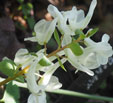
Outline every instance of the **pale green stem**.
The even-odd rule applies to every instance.
[[[85,98],[97,100],[109,101],[113,102],[113,98],[109,97],[102,96],[98,96],[89,94],[77,92],[67,90],[59,89],[58,90],[48,91],[46,92],[51,92],[52,93],[65,95],[72,96],[80,97]]]
[[[46,43],[44,43],[44,47],[45,51],[44,50],[45,55],[48,54],[46,53],[47,49]]]

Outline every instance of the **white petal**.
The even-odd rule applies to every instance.
[[[108,34],[104,34],[102,37],[102,42],[108,42],[110,38]]]
[[[50,4],[47,9],[48,11],[54,18],[58,17],[59,19],[63,19],[63,17],[61,13],[60,13],[56,7]]]
[[[66,11],[62,11],[62,13],[65,19],[66,18],[70,20],[71,18],[71,20],[75,20],[77,17],[77,8],[75,6],[71,9],[73,10]]]
[[[66,50],[66,55],[68,56],[68,60],[72,65],[73,66],[78,70],[82,71],[92,76],[94,75],[94,73],[86,67],[80,63],[79,59],[74,55],[70,49],[66,49],[65,52]]]
[[[95,56],[98,63],[100,65],[106,64],[108,62],[108,58],[113,55],[113,51],[111,45],[108,43],[109,37],[107,34],[104,34],[102,38],[101,42],[95,43],[97,42],[95,42],[89,38],[85,39],[85,41],[88,45],[87,46],[87,51],[88,51],[92,52],[96,54],[96,56]]]
[[[100,66],[100,65],[97,60],[96,53],[94,53],[91,51],[89,51],[91,50],[86,48],[84,51],[84,53],[80,56],[79,56],[78,60],[79,58],[80,63],[89,69],[95,69]]]
[[[89,10],[89,11],[86,17],[85,16],[85,20],[84,18],[79,24],[78,22],[76,26],[78,27],[81,27],[81,29],[87,28],[86,27],[89,23],[93,15],[94,10],[97,4],[97,0],[92,0]]]
[[[102,55],[97,55],[98,60],[97,58],[99,64],[103,65],[107,64],[108,60],[108,57],[100,56]]]
[[[26,49],[19,49],[16,54],[15,57],[14,61],[17,65],[21,64],[23,66],[24,64],[24,67],[28,65],[28,64],[35,58],[30,55],[26,55],[28,54],[28,50]]]
[[[42,59],[41,55],[36,59],[38,60],[35,60],[32,64],[31,66],[30,64],[30,67],[27,73],[26,74],[26,78],[28,89],[33,93],[37,93],[39,90],[39,88],[36,81],[37,81],[38,77],[36,79],[35,75],[36,69],[38,62]]]
[[[37,38],[35,37],[27,37],[29,38],[25,38],[24,41],[27,41],[38,42]]]
[[[84,19],[85,15],[83,10],[78,10],[77,13],[77,20],[75,21],[79,22]]]
[[[35,71],[37,63],[38,62],[34,62],[29,69],[26,75],[26,79],[28,88],[32,93],[38,93],[39,89],[38,90],[38,86],[36,82],[37,80],[35,76]]]
[[[50,91],[61,88],[62,86],[62,84],[61,84],[56,76],[52,76],[49,82],[49,83],[46,88],[46,91]]]
[[[51,78],[51,77],[56,70],[60,65],[59,66],[59,62],[58,62],[54,64],[49,68],[50,69],[46,72],[45,73],[41,79],[40,78],[39,85],[43,85],[46,86],[49,82]],[[64,58],[62,60],[61,58],[62,65],[65,61],[66,63],[66,59]]]
[[[15,56],[18,57],[23,55],[23,56],[28,53],[28,50],[26,49],[19,49],[16,54]]]
[[[49,28],[46,29],[48,29],[47,31],[48,35],[44,38],[46,38],[46,42],[48,42],[50,39],[54,31],[56,26],[57,18],[52,21],[51,22]]]
[[[47,43],[50,39],[55,29],[56,24],[57,20],[58,19],[55,19],[51,21],[42,20],[37,23],[34,28],[34,30],[36,33],[36,39],[37,39],[39,44],[42,45],[44,45],[44,43]]]
[[[95,46],[96,43],[92,40],[89,38],[85,38],[85,42],[87,46]]]
[[[42,93],[42,95],[35,94],[31,94],[28,99],[27,103],[47,103],[46,100],[46,94],[44,93]]]
[[[45,49],[42,49],[37,52],[36,53],[37,55],[41,55],[41,58],[43,54],[44,56]]]
[[[36,100],[37,96],[35,96],[32,94],[30,94],[30,97],[29,95],[27,103],[38,103]]]
[[[62,47],[66,45],[67,45],[72,42],[72,39],[70,35],[65,34],[62,42]]]

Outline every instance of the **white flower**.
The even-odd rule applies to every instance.
[[[47,9],[50,14],[55,18],[53,19],[57,18],[58,25],[57,26],[60,31],[62,34],[66,34],[70,35],[72,31],[71,30],[68,26],[67,23],[67,18],[63,16],[61,12],[59,12],[57,8],[54,6],[50,4],[48,7],[48,9]]]
[[[84,49],[84,51],[82,55],[78,57],[79,60],[81,64],[82,65],[88,68],[89,69],[95,69],[99,67],[101,65],[97,62],[97,58],[94,52],[91,52],[86,49]]]
[[[36,60],[39,55],[41,55],[43,58],[44,56],[43,52],[44,54],[44,49],[42,49],[36,53],[36,56],[29,53],[30,52],[26,49],[19,49],[16,54],[14,60],[14,61],[17,65],[21,64],[22,65],[22,69],[26,67],[27,66],[32,64],[34,60]]]
[[[55,18],[58,18],[58,29],[64,33],[64,35],[65,37],[65,34],[70,35],[75,35],[75,31],[78,29],[82,29],[86,28],[89,23],[91,19],[95,8],[97,3],[97,0],[92,0],[89,10],[88,15],[87,13],[86,18],[83,10],[77,10],[77,8],[75,7],[72,8],[72,10],[59,12],[57,8],[52,5],[49,5],[48,8],[49,13]],[[70,24],[67,24],[67,20],[69,23]]]
[[[93,71],[90,70],[90,68],[87,67],[87,65],[84,65],[81,62],[82,59],[84,59],[84,58],[81,58],[81,60],[79,60],[80,56],[76,56],[73,53],[70,48],[65,49],[65,54],[68,57],[67,59],[68,59],[68,61],[72,64],[72,66],[74,66],[77,69],[77,71],[82,71],[92,76],[94,75]],[[86,57],[85,57],[86,58]]]
[[[97,0],[92,0],[89,10],[88,15],[87,13],[86,18],[83,10],[77,10],[76,7],[73,7],[72,10],[65,12],[63,12],[63,15],[67,17],[69,22],[69,25],[73,32],[74,31],[75,33],[76,29],[82,29],[86,28],[89,23],[91,19],[95,8],[97,3]]]
[[[35,57],[31,55],[27,54],[29,53],[27,49],[19,49],[16,54],[15,57],[14,61],[18,66],[20,64],[24,67],[23,68],[27,66],[32,62],[30,61],[33,61]],[[24,65],[25,66],[23,66],[23,65]]]
[[[39,61],[40,60],[42,59],[40,58],[38,59],[34,62],[32,63],[26,75],[26,77],[28,88],[32,94],[29,96],[28,103],[46,103],[46,98],[45,91],[48,90],[46,91],[57,89],[61,87],[63,85],[58,81],[57,77],[51,75],[53,75],[53,74],[59,66],[59,63],[58,62],[49,66],[50,67],[44,67],[46,68],[50,68],[46,70],[42,76],[40,76],[39,71],[36,70],[41,70],[40,67],[38,69],[36,65]],[[67,60],[65,59],[60,60],[63,62],[61,63],[63,63]]]
[[[80,57],[79,56],[75,56],[71,50],[70,48],[66,48],[64,51],[66,56],[67,56],[67,59],[71,64],[73,66],[78,70],[76,71],[80,70],[78,71],[82,71],[92,76],[95,74],[90,70],[90,69],[83,65],[81,63],[79,59]],[[62,46],[64,46],[70,43],[71,43],[71,39],[70,35],[67,39],[66,37],[65,35],[64,40],[62,43]],[[85,57],[81,59],[87,58]]]
[[[55,29],[56,24],[57,20],[57,18],[51,21],[47,21],[43,19],[44,20],[41,20],[35,25],[34,30],[36,32],[36,36],[35,37],[31,37],[23,39],[26,40],[24,41],[29,40],[35,42],[37,42],[41,45],[43,45],[47,43],[50,39]]]
[[[46,96],[45,92],[43,92],[42,95],[30,94],[29,99],[28,97],[28,102],[26,103],[46,103],[46,98],[45,100]]]
[[[28,102],[26,103],[46,103],[47,102],[46,99],[46,95],[45,91],[51,91],[57,89],[59,89],[62,85],[63,84],[59,83],[58,78],[54,76],[52,76],[49,82],[46,86],[38,85],[38,88],[40,88],[39,92],[36,93],[32,92],[31,91],[32,95],[31,93],[28,99]]]
[[[97,42],[95,42],[89,38],[86,38],[85,41],[87,45],[86,51],[89,52],[89,56],[92,52],[94,54],[96,59],[95,60],[99,63],[97,64],[102,65],[107,64],[108,60],[109,57],[113,55],[113,51],[112,48],[108,42],[109,40],[109,35],[105,34],[104,34],[102,38],[101,42],[95,43]]]
[[[82,48],[83,50],[83,54],[79,56],[75,56],[71,50],[71,49],[68,48],[64,50],[65,54],[68,58],[67,58],[70,63],[78,70],[85,72],[90,75],[92,76],[95,74],[90,70],[98,68],[101,65],[107,64],[108,60],[109,57],[113,55],[113,51],[112,48],[108,42],[109,40],[109,36],[106,34],[104,34],[102,38],[101,42],[95,43],[97,42],[95,42],[89,38],[87,38],[85,39],[85,43],[87,47],[86,48]],[[63,41],[62,46],[66,46],[65,45],[70,43],[68,39],[71,39],[69,38],[65,39],[64,38],[64,43]]]
[[[40,85],[44,85],[43,86],[48,84],[49,80],[50,80],[52,75],[60,65],[59,66],[59,62],[56,63],[51,65],[49,68],[44,74],[42,78],[39,82]],[[60,61],[63,63],[67,60],[65,58]],[[45,66],[45,68],[46,68],[46,67]]]
[[[70,48],[66,48],[64,51],[66,56],[67,56],[67,59],[71,64],[73,66],[78,70],[76,71],[80,70],[78,71],[82,71],[92,76],[95,74],[90,70],[90,69],[85,66],[81,64],[79,59],[80,57],[79,56],[75,56],[73,53]],[[62,43],[62,46],[64,46],[70,43],[71,43],[71,39],[70,35],[67,39],[66,37],[65,35],[64,40]],[[87,58],[85,57],[81,59]]]

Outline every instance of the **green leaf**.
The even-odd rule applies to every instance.
[[[69,47],[76,56],[79,56],[83,54],[83,51],[80,46],[79,43],[73,42],[69,45]]]
[[[87,37],[83,34],[81,34],[80,37],[81,41],[82,40]]]
[[[78,34],[82,35],[80,34],[84,35],[83,31],[79,29],[78,28],[75,32],[76,36]]]
[[[27,21],[30,28],[31,29],[33,29],[35,24],[35,21],[33,17],[31,16],[29,17],[27,17]]]
[[[4,94],[3,99],[5,103],[19,103],[20,94],[19,91],[19,87],[17,85],[13,85],[13,82],[12,81],[8,83],[5,90]]]
[[[57,30],[55,29],[54,33],[54,37],[58,44],[59,47],[61,45],[61,43]]]
[[[18,10],[22,10],[22,6],[20,5],[18,8]]]
[[[15,80],[19,82],[24,83],[24,76],[20,76],[15,79]]]
[[[6,59],[0,62],[0,71],[4,74],[8,76],[13,76],[16,70],[16,65],[13,61],[9,59]]]
[[[23,3],[25,1],[23,0],[17,0],[19,3]]]
[[[61,61],[59,57],[57,57],[59,63],[62,69],[67,72],[67,71]]]
[[[33,7],[32,3],[27,3],[28,8],[30,9],[34,8]]]
[[[29,15],[31,10],[26,4],[22,4],[22,14],[23,12],[24,16],[28,16]]]
[[[92,30],[86,35],[86,37],[90,37],[94,35],[99,29],[100,28],[96,28]]]
[[[81,40],[85,38],[86,38],[86,37],[82,30],[78,29],[75,31],[75,33],[77,36],[78,34]]]
[[[39,62],[40,65],[43,66],[48,66],[52,64],[50,60],[46,57],[44,56]]]

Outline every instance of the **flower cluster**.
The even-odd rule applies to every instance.
[[[46,103],[46,99],[45,90],[48,91],[54,90],[59,88],[63,85],[57,80],[59,79],[55,76],[52,76],[56,69],[60,66],[58,62],[54,64],[54,63],[51,62],[55,59],[57,58],[52,58],[48,59],[44,54],[44,49],[41,50],[34,54],[29,53],[27,49],[21,49],[19,50],[18,51],[15,56],[14,62],[18,65],[22,64],[22,68],[25,68],[26,66],[30,66],[29,70],[27,71],[26,78],[28,89],[33,93],[29,96],[28,101],[28,103]],[[60,61],[63,63],[67,60],[65,58]],[[39,73],[42,72],[43,72],[43,75]]]
[[[108,62],[108,58],[113,55],[113,51],[112,48],[108,42],[109,40],[109,35],[105,34],[103,36],[101,42],[94,42],[90,37],[94,34],[95,34],[97,29],[90,29],[85,35],[83,31],[86,28],[90,21],[97,3],[97,0],[92,0],[88,13],[85,18],[84,10],[78,10],[75,6],[71,9],[73,10],[66,11],[62,11],[60,12],[55,6],[51,5],[49,5],[47,10],[51,15],[54,19],[51,21],[41,20],[35,25],[34,30],[37,34],[33,37],[25,38],[25,40],[29,40],[33,42],[37,42],[41,45],[46,45],[51,38],[53,33],[56,35],[56,40],[58,44],[58,49],[50,54],[45,54],[45,49],[43,49],[35,53],[29,53],[27,49],[20,49],[16,54],[14,62],[18,65],[22,64],[22,69],[28,66],[30,67],[27,73],[26,74],[26,78],[28,89],[30,90],[31,94],[28,99],[28,103],[46,103],[46,96],[45,91],[51,91],[57,89],[59,89],[62,85],[58,80],[57,76],[53,76],[53,74],[60,65],[63,69],[64,68],[63,64],[67,61],[75,67],[77,71],[82,71],[92,76],[94,75],[92,69],[95,69],[101,65],[105,64]],[[57,32],[57,29],[61,34],[61,39],[59,36]],[[57,63],[52,62],[56,59],[58,59]]]

